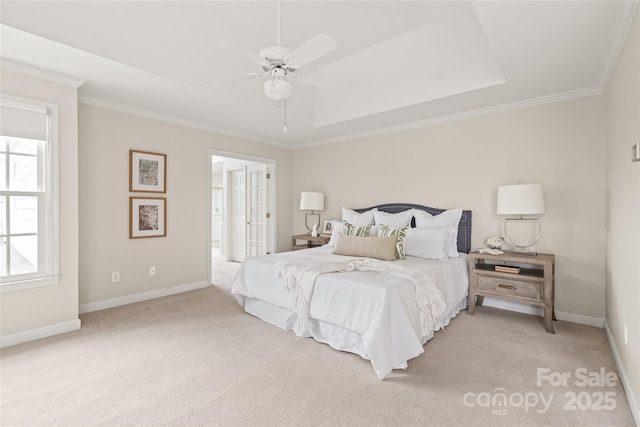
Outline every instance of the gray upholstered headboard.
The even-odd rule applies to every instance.
[[[469,210],[463,210],[462,213],[458,228],[458,233],[457,248],[459,252],[469,253],[471,249],[472,212]],[[354,209],[358,212],[364,212],[371,209],[376,208],[381,211],[392,213],[396,213],[411,209],[421,210],[435,216],[445,211],[447,209],[442,209],[413,204],[401,203],[392,203],[390,204],[384,204],[361,209]],[[415,228],[415,217],[412,220],[411,226]]]

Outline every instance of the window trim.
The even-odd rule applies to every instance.
[[[60,279],[59,261],[60,257],[59,250],[59,105],[44,101],[0,93],[0,104],[8,106],[16,105],[37,108],[43,108],[47,110],[47,140],[45,146],[45,155],[48,161],[49,168],[45,168],[46,177],[44,179],[47,186],[44,191],[45,199],[42,207],[44,216],[42,233],[46,235],[44,245],[38,246],[39,254],[49,254],[38,259],[42,260],[42,267],[43,273],[37,273],[19,276],[15,276],[13,281],[8,277],[0,286],[0,293],[37,287],[57,285]]]

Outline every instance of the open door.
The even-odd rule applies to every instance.
[[[246,232],[247,240],[246,256],[266,255],[267,251],[267,220],[270,215],[267,209],[266,199],[267,191],[267,164],[252,164],[247,167],[247,174],[246,178],[247,184],[247,228]]]
[[[274,177],[275,163],[271,163],[219,155],[212,152],[212,185],[215,191],[212,191],[212,246],[216,256],[215,261],[241,262],[247,257],[272,253],[275,245],[275,229],[273,210],[275,204]],[[222,222],[220,237],[216,235],[216,221]],[[216,199],[215,194],[222,194],[222,202]],[[215,213],[222,210],[222,218],[218,218]],[[219,248],[215,246],[215,241],[220,241]]]
[[[231,230],[230,243],[231,261],[242,262],[246,257],[246,241],[247,235],[246,231],[248,222],[246,215],[247,198],[246,185],[247,166],[229,171],[230,179],[229,178],[230,186],[230,219],[226,221],[232,225],[228,228]]]

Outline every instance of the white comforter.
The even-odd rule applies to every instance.
[[[395,368],[406,368],[408,360],[422,353],[424,343],[433,336],[433,332],[446,324],[466,303],[468,285],[467,258],[465,254],[447,261],[433,261],[410,257],[392,262],[374,261],[381,265],[387,264],[395,271],[403,267],[410,273],[389,275],[373,271],[355,271],[326,273],[317,275],[307,302],[308,321],[300,319],[298,306],[294,296],[278,273],[279,267],[293,259],[303,259],[307,262],[316,258],[330,264],[345,263],[349,258],[331,254],[332,247],[324,247],[250,258],[244,260],[231,292],[246,311],[285,329],[293,330],[299,336],[311,336],[340,350],[350,351],[370,360],[377,375],[381,380]],[[425,309],[438,309],[434,301],[421,301],[425,287],[435,286],[440,293],[445,306],[437,315],[439,322],[425,322]],[[430,324],[426,331],[424,324]]]

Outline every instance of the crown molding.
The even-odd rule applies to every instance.
[[[492,114],[564,101],[580,98],[588,96],[599,95],[605,92],[599,86],[589,88],[541,97],[523,101],[511,103],[449,115],[400,125],[345,135],[339,137],[311,142],[298,145],[293,149],[301,149],[368,137],[410,130],[445,123],[457,121]]]
[[[291,149],[291,145],[276,141],[264,139],[251,135],[226,129],[209,126],[198,122],[186,120],[181,118],[127,105],[113,102],[94,97],[78,96],[78,102],[120,112],[174,124],[191,128],[255,142]]]
[[[498,113],[576,99],[583,97],[603,94],[604,90],[599,87],[594,87],[536,98],[529,100],[480,109],[399,125],[348,134],[333,138],[303,143],[294,146],[286,143],[258,138],[254,136],[221,128],[217,128],[171,116],[147,110],[90,97],[79,97],[78,101],[82,103],[121,112],[192,128],[251,141],[294,150],[307,148],[369,137],[410,130]]]
[[[598,86],[604,91],[607,87],[616,65],[619,55],[621,52],[627,37],[637,9],[640,2],[636,0],[632,1],[623,1],[618,15],[614,33],[611,39],[610,47],[609,47],[598,82]]]
[[[11,60],[3,58],[0,58],[0,68],[9,71],[52,82],[76,88],[76,89],[83,85],[86,81],[81,79],[66,75],[61,74]]]

